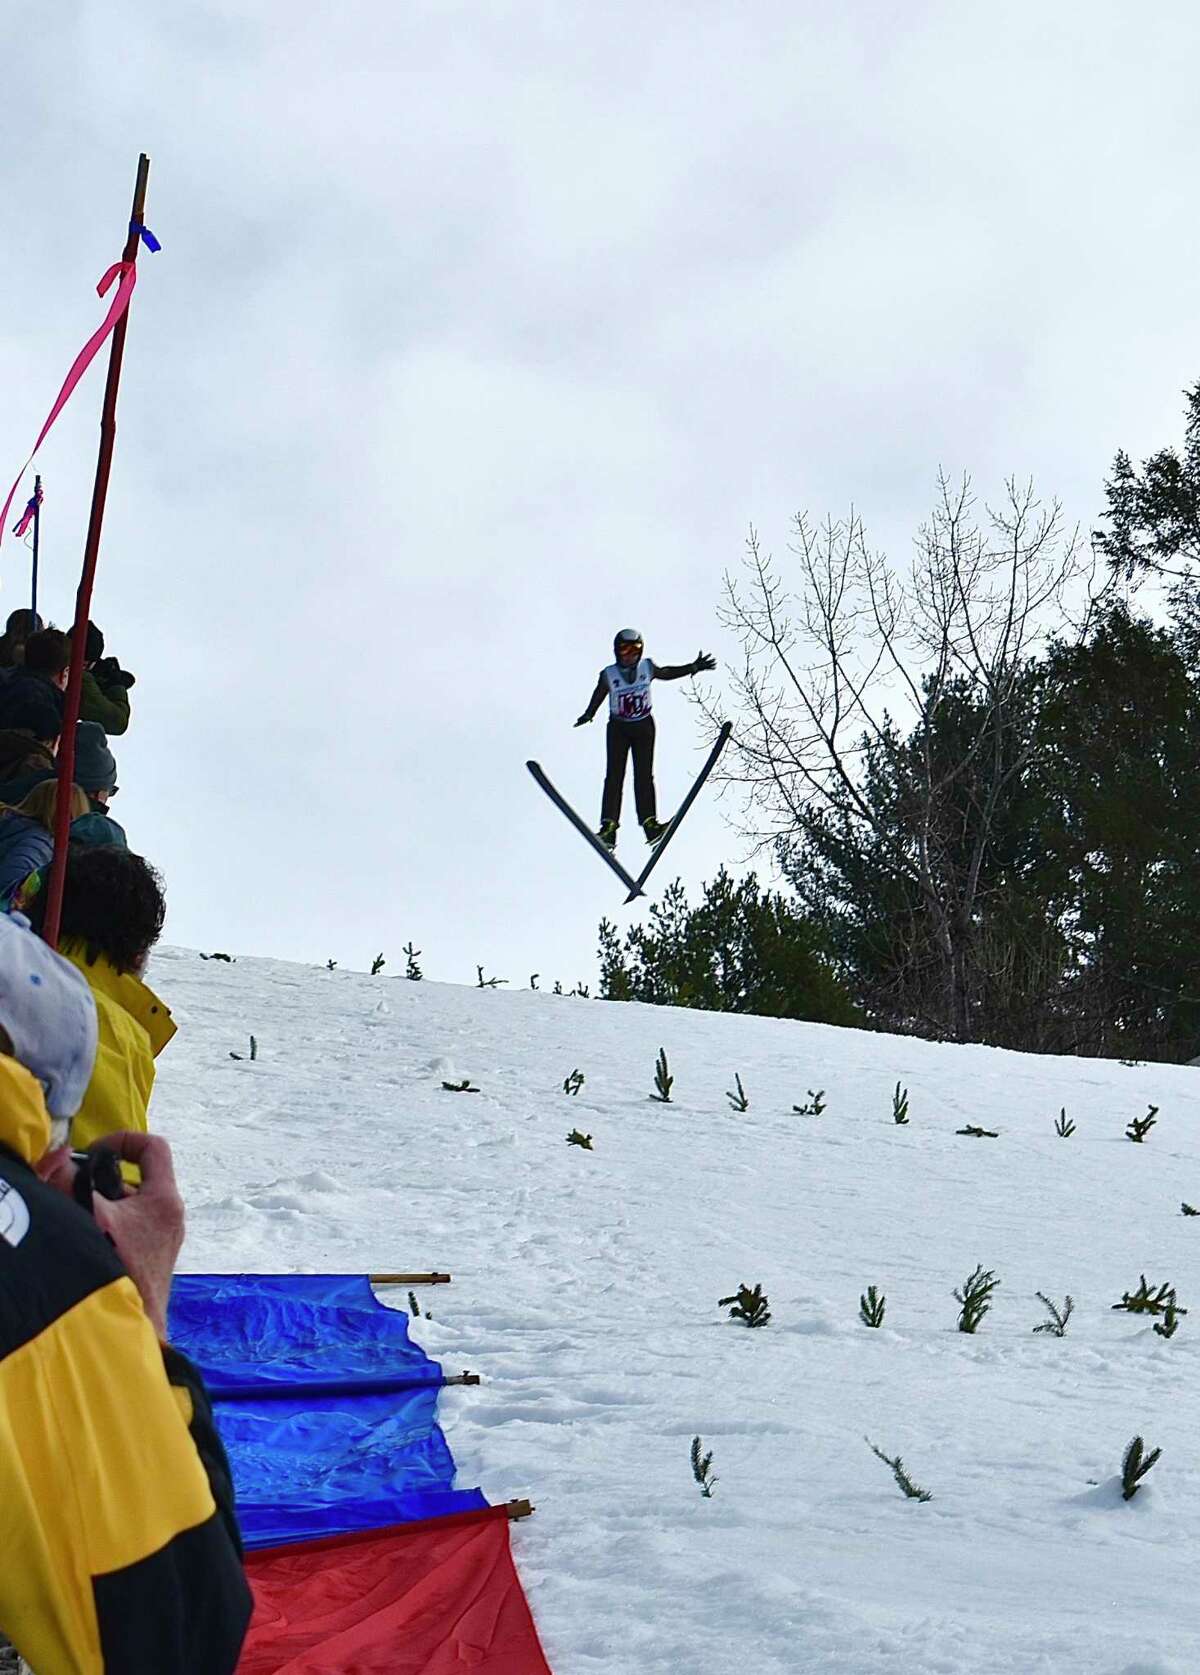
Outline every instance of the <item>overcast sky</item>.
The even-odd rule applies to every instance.
[[[91,287],[121,248],[139,149],[153,157],[147,218],[164,251],[141,258],[122,387],[117,454],[93,615],[137,680],[114,813],[167,878],[171,942],[360,966],[414,938],[429,977],[593,980],[598,919],[629,920],[614,880],[533,786],[523,762],[536,757],[591,821],[598,816],[604,729],[572,730],[619,626],[636,625],[659,662],[733,649],[715,621],[722,571],[737,562],[749,522],[779,551],[792,513],[860,510],[874,543],[905,564],[941,464],[993,495],[1007,473],[1030,474],[1090,528],[1115,448],[1140,456],[1181,435],[1182,388],[1200,378],[1198,9],[1192,4],[759,3],[577,4],[49,0],[9,13],[0,170],[8,231],[0,324],[0,495],[25,456],[69,362],[103,312]],[[92,480],[103,370],[97,365],[45,448],[44,599],[57,621],[70,617]],[[698,765],[699,725],[677,685],[657,691],[660,804],[668,811]],[[659,872],[697,885],[740,847],[713,798],[696,810]],[[7,535],[0,556],[3,612],[25,602],[27,557]],[[625,858],[643,858],[627,805]]]

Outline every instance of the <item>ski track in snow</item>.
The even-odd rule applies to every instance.
[[[414,1334],[450,1371],[478,1370],[483,1385],[444,1391],[439,1412],[464,1483],[497,1501],[528,1494],[539,1511],[513,1531],[518,1564],[553,1669],[567,1675],[1184,1675],[1200,1667],[1194,1567],[1200,1529],[1199,1220],[1181,1216],[1181,1199],[1200,1204],[1199,1072],[1191,1068],[1038,1057],[773,1020],[446,985],[243,958],[231,966],[164,949],[150,972],[181,1027],[160,1062],[151,1123],[173,1142],[190,1220],[181,1271],[449,1270],[451,1286],[421,1289]],[[1112,1304],[1144,1274],[1194,1309],[1170,1342]],[[953,1291],[979,1262],[1003,1282],[977,1335],[958,1334]],[[1164,1452],[1134,1503],[1123,1504],[1111,1481],[1135,1432]],[[724,1318],[715,1301],[742,1283],[763,1283],[774,1319],[753,1332]],[[1035,1334],[1038,1290],[1077,1301],[1065,1339]],[[906,1502],[863,1436],[903,1459],[932,1502]],[[701,1498],[688,1462],[693,1434],[714,1452],[715,1497]],[[888,1298],[881,1330],[858,1323],[858,1296],[873,1282]],[[660,1045],[676,1079],[670,1106],[649,1100]],[[1122,1135],[1151,1102],[1161,1111],[1144,1145]],[[909,1089],[910,1125],[890,1120],[896,1079]],[[812,1087],[826,1090],[822,1117],[792,1115]],[[728,1108],[736,1070],[752,1102],[744,1115]],[[563,1143],[572,1126],[594,1135],[592,1154]],[[956,1136],[967,1122],[1001,1130],[997,1140]],[[1060,1140],[1052,1124],[1064,1104],[1078,1131]],[[440,1084],[467,1076],[481,1093],[447,1093]],[[587,1079],[574,1099],[561,1086],[576,1065]]]

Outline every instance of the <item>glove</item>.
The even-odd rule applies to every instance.
[[[589,723],[592,718],[586,714],[581,714],[574,723],[575,728]]]
[[[716,668],[716,659],[711,655],[700,651],[692,666],[693,673],[710,672]]]

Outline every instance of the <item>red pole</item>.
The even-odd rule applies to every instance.
[[[89,614],[116,433],[116,407],[129,311],[127,307],[113,330],[102,414],[99,452],[72,636],[72,651],[57,762],[57,793],[53,859],[42,935],[52,948],[57,947],[69,846],[70,798],[74,774],[76,737]],[[131,217],[131,225],[122,259],[125,263],[136,259],[140,233],[134,229],[143,225],[149,166],[149,156],[140,154]]]

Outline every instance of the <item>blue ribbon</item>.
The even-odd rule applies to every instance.
[[[161,251],[161,244],[152,232],[142,223],[132,219],[128,227],[130,232],[138,235],[148,250],[153,253]]]

